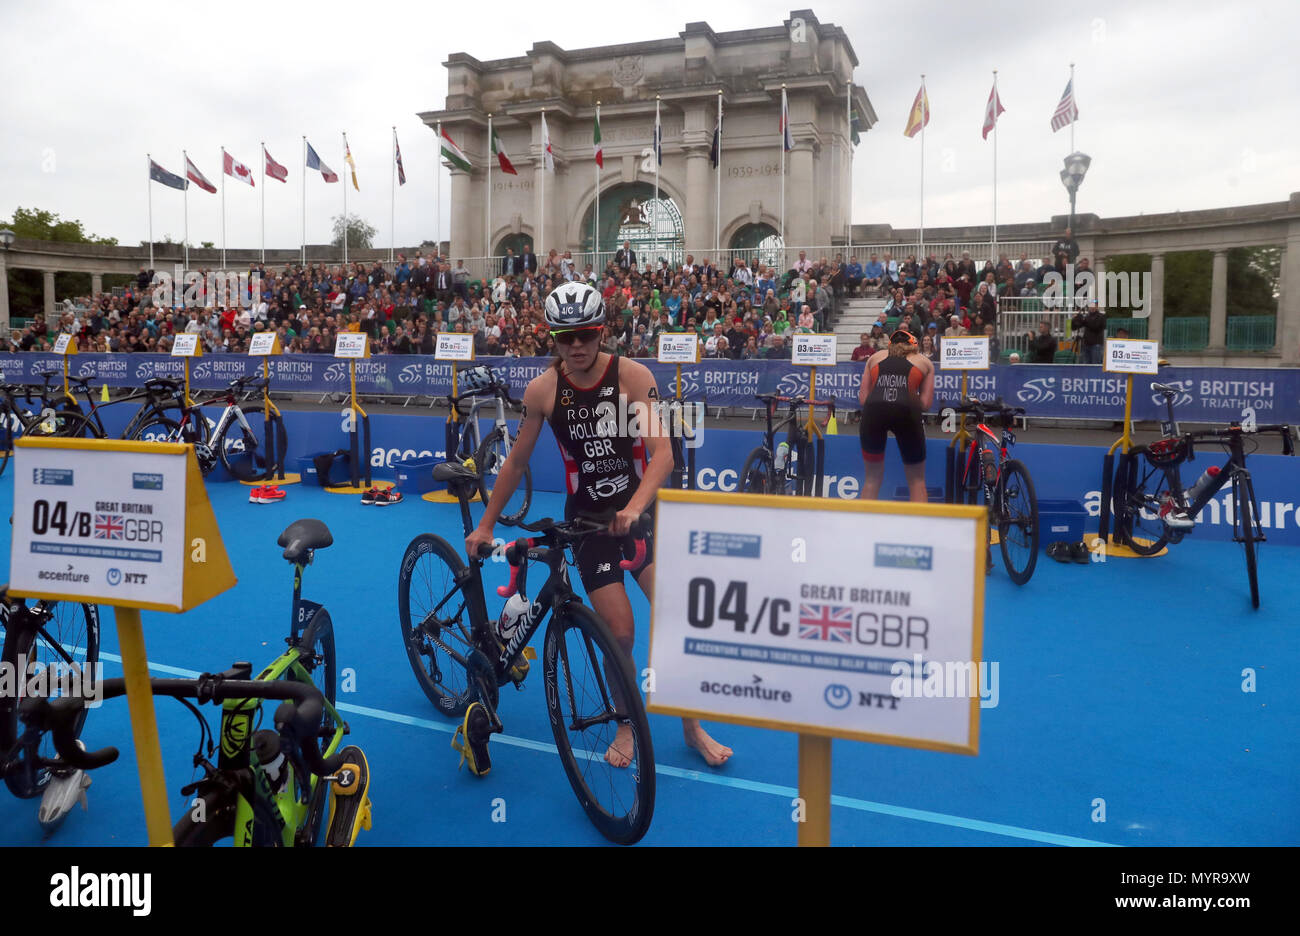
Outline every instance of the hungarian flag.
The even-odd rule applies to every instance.
[[[983,139],[987,139],[988,134],[995,128],[997,117],[1006,110],[1001,104],[1000,97],[997,93],[996,84],[991,90],[989,99],[986,106],[986,113],[983,126]]]
[[[394,132],[394,142],[396,166],[399,185],[406,185],[406,178],[400,152],[400,146],[397,140],[396,134]]]
[[[458,145],[453,140],[445,129],[442,132],[441,155],[456,168],[469,173],[472,167],[468,159]]]
[[[345,153],[345,160],[350,166],[352,182],[354,186],[354,190],[359,191],[357,180],[355,164],[346,140],[346,136],[344,133]]]
[[[544,112],[541,117],[542,140],[544,168],[549,171],[554,171],[554,160],[551,142]]]
[[[207,192],[215,194],[217,190],[195,166],[190,159],[186,156],[186,160],[187,178]]]
[[[593,138],[594,156],[597,166],[603,169],[603,152],[599,119],[599,108],[597,108],[594,124],[594,134]]]
[[[232,155],[223,150],[223,170],[226,175],[229,175],[247,184],[251,187],[256,187],[250,170],[241,163],[233,159]]]
[[[333,183],[338,182],[338,176],[325,164],[320,159],[313,147],[307,142],[307,150],[306,167],[310,169],[315,169],[321,172],[323,179],[326,183]]]
[[[909,138],[914,136],[928,123],[930,116],[928,104],[928,98],[923,84],[919,90],[914,101],[904,133]]]
[[[281,165],[274,160],[264,148],[263,149],[265,160],[265,175],[282,182],[287,182],[287,168]]]
[[[491,143],[491,148],[492,154],[496,156],[499,164],[500,170],[504,173],[517,175],[517,172],[505,151],[500,141],[498,134],[494,128],[492,132]]]
[[[169,172],[151,159],[150,166],[149,176],[151,180],[172,188],[180,190],[185,190],[187,186],[187,182],[179,176]]]

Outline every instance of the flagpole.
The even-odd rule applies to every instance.
[[[304,170],[302,177],[303,181],[302,186],[302,228],[301,251],[301,262],[304,267],[306,266],[305,246],[306,221],[305,202],[305,184],[306,174],[305,170],[306,162],[307,142],[304,134],[302,140],[302,165]]]
[[[545,110],[544,106],[541,110],[542,125],[541,146],[541,184],[539,188],[540,202],[540,217],[534,227],[534,256],[536,256],[538,247],[542,239],[542,227],[545,216],[545,187],[547,167],[546,162],[546,151],[548,132],[545,122]],[[595,258],[594,251],[595,245],[593,241],[593,269],[595,265]]]
[[[854,154],[851,99],[852,87],[852,79],[851,74],[846,89],[846,112],[848,123],[847,144],[848,196],[846,214],[847,238],[847,251],[851,256],[852,250],[852,222],[853,158]]]
[[[994,123],[992,132],[994,137],[993,156],[993,222],[992,226],[993,260],[996,265],[998,260],[997,253],[997,122],[999,99],[997,93],[997,76],[998,70],[994,68],[993,73],[994,80],[993,87],[993,115]]]
[[[489,112],[488,117],[486,165],[486,180],[487,184],[486,211],[484,237],[485,248],[484,255],[485,259],[491,256],[490,242],[491,238],[491,221],[492,213],[491,209],[492,187],[491,179],[492,169],[491,162],[493,158],[492,131],[492,124],[493,116]]]
[[[722,89],[718,89],[717,96],[718,146],[718,158],[716,167],[715,206],[715,258],[720,262],[720,209],[721,175],[723,135],[721,126],[722,114]]]
[[[441,171],[441,156],[442,140],[441,121],[436,121],[436,131],[437,137],[435,155],[435,256],[440,256],[441,251],[440,206]]]
[[[151,155],[147,153],[148,169],[147,181],[148,201],[148,221],[149,243],[149,267],[151,271],[154,269],[154,258],[152,224],[152,162]]]
[[[657,254],[659,246],[658,239],[659,169],[661,145],[660,105],[661,95],[656,94],[656,116],[653,134],[652,147],[654,151],[655,179],[655,186],[654,203],[652,211],[652,222],[654,226],[653,249],[656,255],[656,268],[658,261]]]
[[[185,272],[188,272],[189,267],[188,248],[189,250],[188,237],[188,196],[189,174],[189,163],[187,153],[183,148],[183,155],[185,176],[184,199],[184,248],[183,252],[184,258]]]
[[[593,270],[598,266],[600,211],[600,167],[597,163],[595,167],[595,209],[593,239],[593,251],[597,256],[593,258]],[[595,119],[599,126],[600,101],[597,101]]]
[[[342,181],[343,197],[343,263],[345,267],[348,261],[347,254],[349,227],[346,205],[347,201],[346,190],[347,179],[343,177]],[[347,163],[346,155],[348,151],[346,139],[346,133],[342,131],[342,135],[345,146],[345,157],[344,162]]]
[[[395,199],[397,142],[395,124],[392,128],[393,136],[393,147],[392,162],[390,166],[390,251],[389,262],[394,263],[395,237]]]
[[[924,153],[925,127],[928,122],[928,96],[925,89],[925,75],[922,73],[921,126],[921,139],[920,208],[919,250],[923,253],[924,245],[924,182],[925,170]]]
[[[261,233],[260,262],[265,264],[265,178],[266,154],[264,140],[261,144],[262,156],[262,175],[263,183],[261,195]]]
[[[786,227],[785,202],[785,180],[786,158],[785,139],[788,128],[785,124],[788,112],[788,106],[785,83],[782,83],[782,100],[780,142],[780,157],[781,161],[780,182],[780,218],[782,247],[781,260],[781,265],[785,267]]]
[[[224,144],[221,148],[222,157],[221,194],[222,237],[221,260],[221,267],[224,273],[226,266],[226,236],[225,213],[225,200],[224,195],[225,185],[224,181],[225,177],[225,151]]]

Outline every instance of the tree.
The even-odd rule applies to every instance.
[[[369,249],[373,247],[373,240],[376,234],[376,229],[368,224],[359,216],[350,215],[346,217],[347,243],[348,248]],[[333,233],[332,246],[342,248],[344,241],[345,220],[343,216],[334,216],[333,221]]]
[[[40,209],[29,209],[18,207],[9,222],[0,222],[0,226],[8,226],[18,237],[55,242],[118,245],[117,239],[87,234],[79,220],[63,220],[55,213]],[[42,311],[44,306],[44,290],[42,273],[36,270],[16,269],[10,268],[8,274],[11,317],[30,317]],[[55,296],[87,295],[91,288],[91,278],[88,274],[58,273],[55,282]]]

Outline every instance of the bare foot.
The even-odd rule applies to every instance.
[[[625,768],[630,765],[635,746],[633,734],[630,725],[620,725],[615,738],[607,750],[605,758],[610,765],[616,768]]]
[[[685,741],[691,747],[697,750],[710,767],[718,767],[726,763],[733,753],[732,749],[718,743],[696,722],[692,725],[684,721],[683,725]]]

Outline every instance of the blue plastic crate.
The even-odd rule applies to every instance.
[[[338,486],[351,484],[351,477],[349,464],[350,455],[345,453],[336,457],[330,468],[330,475],[328,479],[331,485]],[[318,453],[311,455],[298,457],[298,468],[304,484],[324,486],[319,479],[314,459],[319,455],[328,453]]]
[[[1050,543],[1058,541],[1077,542],[1084,539],[1084,526],[1087,519],[1087,513],[1081,502],[1074,500],[1049,500],[1039,500],[1039,535],[1041,548],[1045,550]]]
[[[404,494],[419,496],[444,487],[433,479],[432,470],[442,459],[426,457],[395,462],[393,468],[395,472],[396,488]]]

